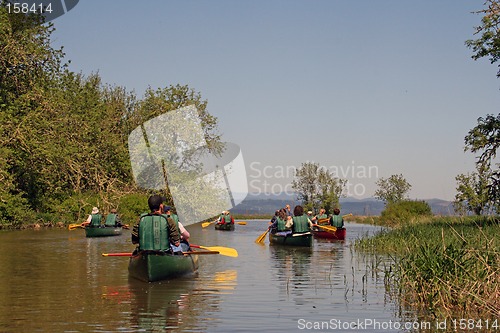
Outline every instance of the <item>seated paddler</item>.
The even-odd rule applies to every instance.
[[[342,216],[340,216],[340,210],[339,208],[335,208],[329,222],[330,222],[330,225],[335,227],[338,228],[343,228],[344,226],[344,221]]]
[[[157,195],[149,196],[148,203],[151,212],[142,214],[139,220],[134,226],[131,234],[132,244],[138,244],[137,250],[163,251],[177,253],[182,252],[181,246],[181,240],[179,230],[174,220],[163,213],[163,203],[167,198]]]
[[[234,219],[230,213],[229,211],[223,211],[220,216],[218,220],[217,224],[223,225],[224,224],[234,224]]]
[[[91,213],[88,217],[86,221],[81,224],[82,226],[87,227],[100,227],[101,225],[102,220],[102,216],[99,212],[99,210],[97,207],[93,207]]]
[[[304,210],[302,206],[298,205],[294,207],[294,215],[293,217],[288,219],[286,225],[287,228],[291,228],[293,233],[294,234],[305,233],[309,232],[314,225],[304,213]]]
[[[277,235],[281,236],[285,236],[292,233],[289,226],[288,228],[287,225],[287,220],[292,218],[288,216],[287,217],[287,213],[285,209],[281,209],[275,213],[274,223],[270,226],[271,230],[271,232]]]

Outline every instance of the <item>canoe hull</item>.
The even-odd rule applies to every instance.
[[[232,231],[236,230],[235,229],[235,225],[233,224],[215,224],[215,230]]]
[[[122,228],[120,227],[86,227],[85,229],[86,237],[101,237],[118,236],[122,234]]]
[[[153,252],[140,252],[130,258],[128,268],[129,276],[146,282],[151,282],[170,279],[196,272],[198,268],[198,255],[176,255]]]
[[[299,236],[288,235],[286,236],[282,236],[271,233],[269,235],[269,240],[270,244],[282,245],[295,246],[308,247],[312,247],[312,234],[310,233],[303,234],[299,234]]]
[[[336,240],[345,240],[346,234],[346,229],[344,228],[337,228],[337,230],[333,233],[326,231],[323,230],[313,231],[313,234],[315,238],[327,239]]]

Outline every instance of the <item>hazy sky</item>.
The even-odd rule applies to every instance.
[[[122,86],[141,97],[148,86],[156,88],[185,83],[208,99],[208,111],[217,117],[223,140],[239,144],[246,164],[250,191],[289,192],[294,168],[308,161],[316,162],[349,181],[348,195],[369,198],[376,189],[375,182],[380,177],[402,174],[412,186],[410,197],[421,199],[433,198],[454,199],[456,183],[454,176],[474,170],[474,156],[463,151],[464,137],[477,123],[477,117],[498,113],[500,104],[500,81],[496,77],[497,67],[486,60],[473,61],[464,41],[473,37],[473,27],[479,25],[481,16],[470,13],[482,8],[483,1],[458,0],[424,1],[273,0],[207,1],[100,1],[84,0],[72,10],[55,21],[54,46],[63,45],[72,70],[86,74],[98,71],[105,83]]]

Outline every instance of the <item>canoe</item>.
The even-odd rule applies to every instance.
[[[270,244],[271,244],[295,246],[312,247],[312,234],[309,232],[301,234],[290,234],[286,236],[279,235],[272,233],[269,234],[269,240]]]
[[[215,224],[215,230],[232,231],[236,230],[235,229],[235,225],[233,224]]]
[[[120,227],[85,227],[86,238],[87,237],[100,237],[117,236],[122,234],[122,228]]]
[[[157,251],[141,251],[130,257],[128,266],[129,276],[146,282],[151,282],[169,279],[196,272],[198,268],[198,255],[189,254],[179,255]]]
[[[346,229],[344,228],[337,228],[337,229],[334,233],[323,230],[314,230],[312,235],[316,238],[326,239],[337,240],[345,240],[346,234]]]

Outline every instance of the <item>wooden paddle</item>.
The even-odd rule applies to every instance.
[[[202,223],[202,228],[205,228],[214,223],[216,222],[214,221],[212,222],[206,222]],[[248,223],[244,221],[240,222],[236,222],[237,224],[241,225],[245,225]]]
[[[216,221],[211,221],[213,222],[206,222],[202,223],[202,228],[205,228],[214,223]]]
[[[132,256],[132,253],[102,253],[102,256],[107,257],[128,257]],[[217,251],[187,251],[181,253],[186,255],[191,254],[199,254],[203,255],[210,254],[219,254],[219,252]]]
[[[269,228],[254,241],[257,243],[263,243],[268,232],[269,232]]]
[[[331,233],[335,233],[337,229],[336,227],[332,226],[326,226],[320,225],[316,225],[317,227],[327,231]]]
[[[85,227],[80,224],[70,224],[68,227],[69,230],[73,230],[78,228],[82,228],[85,229]]]
[[[190,244],[190,247],[197,248],[205,249],[211,251],[215,251],[222,255],[232,257],[238,257],[238,253],[236,249],[227,247],[215,246],[210,247],[206,246],[202,246],[193,244]]]

